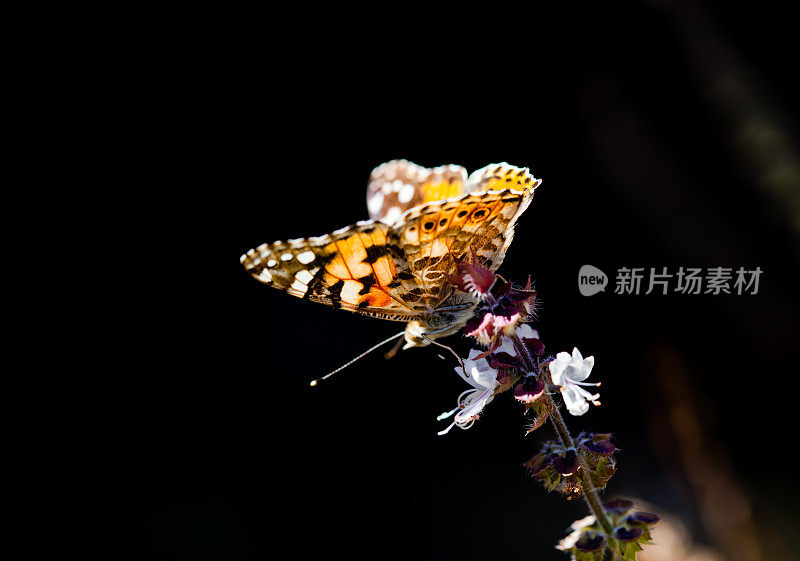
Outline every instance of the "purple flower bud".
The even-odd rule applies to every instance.
[[[497,307],[492,311],[495,317],[494,322],[497,327],[502,328],[511,324],[515,324],[519,321],[520,315],[520,310],[513,306],[505,306],[503,307]]]
[[[629,542],[634,541],[641,536],[643,531],[641,528],[637,528],[627,529],[623,527],[618,527],[614,533],[614,537],[619,540],[625,542]]]
[[[626,520],[632,523],[640,523],[648,525],[652,525],[657,523],[661,518],[657,515],[650,513],[639,511],[629,516]]]
[[[587,552],[600,551],[605,545],[605,537],[600,534],[594,534],[586,532],[576,541],[574,547],[581,551]]]
[[[556,471],[563,476],[567,476],[575,474],[581,466],[580,459],[574,450],[567,450],[564,457],[557,456],[553,458],[553,466]]]
[[[532,403],[541,397],[545,390],[545,383],[540,379],[538,379],[534,376],[527,376],[521,383],[517,384],[514,390],[514,397],[518,400],[524,403]]]
[[[609,513],[619,515],[624,514],[633,507],[633,501],[626,499],[617,499],[610,501],[603,504],[603,508]]]
[[[607,456],[613,453],[616,449],[615,445],[607,440],[601,440],[595,441],[590,440],[580,443],[582,447],[598,455]]]
[[[495,352],[487,357],[490,366],[495,369],[503,367],[518,368],[522,366],[519,358],[501,350],[500,352]]]

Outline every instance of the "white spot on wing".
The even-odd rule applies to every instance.
[[[295,280],[291,286],[291,289],[295,290],[301,294],[305,294],[307,290],[307,285],[297,280]]]
[[[278,262],[274,259],[269,259],[267,263],[267,266],[270,267],[274,267],[277,263]]]
[[[375,215],[379,213],[382,207],[384,199],[384,194],[380,191],[375,193],[369,198],[367,202],[370,215]]]
[[[296,279],[303,283],[307,285],[313,279],[313,275],[307,270],[300,270],[295,276]],[[299,255],[298,258],[299,260]]]
[[[359,297],[359,291],[363,289],[363,285],[359,282],[354,280],[345,280],[340,295],[343,301],[353,304],[357,302]]]
[[[280,259],[285,262],[288,261],[292,260],[293,256],[291,253],[285,253],[281,255]]]
[[[315,255],[313,251],[308,250],[298,254],[297,257],[298,261],[302,264],[307,264],[311,262],[315,259]]]
[[[413,197],[414,193],[414,189],[413,185],[405,184],[400,190],[398,194],[398,201],[401,203],[406,203],[410,201]]]
[[[383,221],[388,224],[392,224],[399,218],[402,213],[400,207],[394,206],[387,211]]]

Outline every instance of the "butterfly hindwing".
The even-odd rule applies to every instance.
[[[465,168],[455,165],[448,165],[429,169],[404,160],[393,160],[375,168],[371,173],[367,191],[367,202],[370,218],[392,225],[405,211],[431,201],[437,201],[462,195],[466,192],[467,173]]]

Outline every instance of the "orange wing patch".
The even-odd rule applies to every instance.
[[[429,181],[424,183],[420,186],[420,190],[422,197],[420,204],[434,201],[438,201],[459,196],[463,193],[463,182],[459,179],[445,177],[438,181]]]
[[[242,255],[242,264],[258,280],[299,297],[373,316],[404,321],[413,320],[420,312],[406,304],[398,277],[398,268],[387,241],[387,226],[379,222],[365,221],[325,236],[265,244]]]
[[[381,308],[387,307],[392,303],[392,299],[386,291],[380,288],[372,287],[367,294],[361,297],[358,303],[360,304],[365,303],[370,307]]]
[[[340,294],[341,301],[346,304],[358,307],[364,306],[382,308],[391,306],[393,302],[402,303],[399,298],[395,299],[389,294],[396,277],[396,270],[393,262],[388,256],[385,233],[377,229],[368,232],[354,232],[351,236],[337,240],[325,247],[334,258],[325,266],[326,276],[333,277],[328,282],[337,279],[343,282]]]

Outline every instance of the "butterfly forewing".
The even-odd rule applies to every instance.
[[[241,259],[245,269],[260,281],[298,297],[365,314],[401,321],[413,319],[417,314],[404,300],[398,276],[397,260],[391,253],[391,248],[387,241],[388,226],[379,222],[365,221],[323,236],[265,244],[246,253]]]
[[[504,165],[485,168],[476,178],[476,183],[482,183],[482,190],[453,199],[426,204],[409,211],[395,224],[388,237],[401,247],[415,279],[403,282],[405,290],[421,289],[423,296],[435,305],[447,297],[452,289],[450,281],[456,270],[456,261],[474,253],[488,269],[496,270],[502,262],[513,235],[516,220],[527,207],[539,182],[530,176],[525,169]]]

